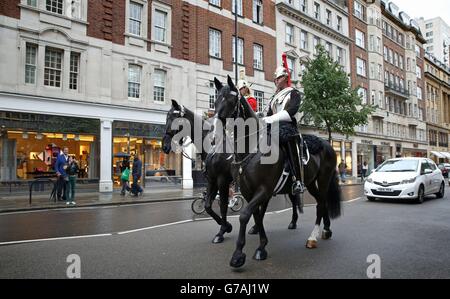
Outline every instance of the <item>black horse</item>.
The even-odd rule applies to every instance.
[[[245,245],[245,233],[250,217],[254,216],[260,237],[260,245],[252,258],[259,260],[265,260],[267,256],[266,246],[268,241],[263,224],[264,213],[271,198],[274,189],[284,169],[286,155],[280,150],[277,162],[269,165],[261,163],[262,152],[254,153],[234,154],[234,162],[232,166],[232,173],[235,181],[239,182],[242,194],[249,204],[241,211],[240,219],[240,229],[236,249],[230,262],[231,266],[237,268],[244,265],[246,257],[242,250]],[[320,139],[315,138],[321,142],[318,153],[312,153],[304,172],[304,182],[308,190],[315,198],[317,202],[317,213],[316,224],[306,246],[310,248],[315,248],[319,234],[321,219],[324,218],[324,231],[322,237],[326,239],[330,238],[332,233],[330,229],[330,218],[337,218],[341,212],[341,194],[337,179],[336,167],[337,159],[333,148],[326,142]],[[245,120],[256,116],[247,102],[241,98],[237,96],[238,92],[231,78],[228,76],[228,86],[223,86],[215,81],[218,92],[218,104],[216,108],[217,117],[224,123],[226,119],[239,117]],[[233,137],[234,142],[238,141],[235,133]],[[247,140],[253,132],[249,132],[246,136]],[[309,140],[316,140],[310,136]]]
[[[232,155],[223,153],[209,153],[201,151],[201,158],[205,165],[206,176],[208,184],[205,204],[205,208],[208,214],[220,225],[220,229],[218,233],[213,239],[212,243],[222,243],[224,240],[224,234],[232,232],[232,225],[227,220],[229,186],[233,179],[231,172]],[[168,111],[166,119],[166,131],[163,140],[163,150],[165,154],[169,154],[172,149],[172,140],[174,136],[180,132],[180,130],[172,130],[172,124],[176,119],[183,118],[189,122],[191,130],[188,137],[195,141],[196,136],[195,132],[195,124],[201,124],[203,128],[205,120],[188,109],[173,100],[171,109]],[[300,210],[300,205],[299,198],[291,195],[290,198],[293,208],[293,216],[288,228],[293,229],[297,228],[298,213],[297,208]],[[212,208],[212,204],[217,194],[219,191],[220,199],[220,212],[221,216],[217,215]],[[201,142],[204,141],[210,131],[207,129],[202,129]],[[258,234],[258,229],[256,225],[248,232],[251,234]],[[180,147],[184,141],[180,139]]]

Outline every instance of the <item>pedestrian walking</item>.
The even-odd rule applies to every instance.
[[[125,158],[121,166],[121,183],[122,187],[120,195],[125,196],[127,190],[129,193],[131,190],[130,186],[129,188],[130,167],[130,163],[128,159],[129,158]]]
[[[66,200],[68,200],[67,191],[67,187],[69,179],[68,175],[66,171],[68,167],[69,158],[68,153],[69,155],[69,151],[68,147],[63,147],[63,153],[58,156],[55,164],[55,168],[56,174],[58,178],[57,181],[57,199],[60,201],[67,201],[66,204],[71,204]]]
[[[344,160],[342,159],[341,163],[339,164],[338,169],[340,174],[341,182],[344,183],[346,182],[346,177],[345,179],[347,166]]]
[[[69,176],[68,189],[68,199],[69,203],[74,205],[76,204],[75,199],[75,194],[76,182],[79,171],[79,167],[78,162],[75,158],[75,157],[70,156],[69,159],[68,167],[67,172]]]
[[[361,173],[362,181],[365,181],[365,179],[368,173],[368,165],[366,161],[364,161],[364,164],[363,162]]]
[[[142,175],[142,163],[138,156],[136,155],[133,161],[132,173],[133,181],[131,192],[136,197],[143,194],[143,190],[139,184],[139,181]]]

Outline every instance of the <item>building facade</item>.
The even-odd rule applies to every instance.
[[[450,27],[442,18],[438,17],[432,19],[426,20],[422,18],[415,20],[418,22],[419,26],[425,37],[427,42],[425,46],[425,50],[429,53],[435,57],[441,62],[448,67],[450,67]]]
[[[118,184],[120,173],[119,167],[124,153],[139,156],[145,165],[142,173],[152,175],[156,172],[173,176],[186,188],[192,187],[192,162],[178,154],[164,155],[160,149],[167,112],[173,99],[198,113],[203,113],[211,109],[216,95],[212,83],[215,76],[224,81],[227,75],[233,75],[233,12],[231,0],[190,1],[174,0],[153,1],[141,0],[109,0],[101,1],[79,0],[6,0],[0,7],[1,69],[9,71],[0,73],[0,124],[2,128],[1,140],[0,181],[30,180],[37,174],[51,172],[54,156],[64,146],[68,146],[70,153],[80,159],[84,169],[83,178],[98,181],[100,192],[111,192]],[[273,91],[272,74],[275,67],[275,4],[269,0],[259,1],[238,1],[239,30],[238,35],[238,61],[257,94],[261,107]]]
[[[430,158],[438,163],[450,159],[449,141],[450,127],[450,69],[446,67],[436,58],[429,54],[425,54],[425,73],[426,95],[427,133],[428,131],[429,151]]]

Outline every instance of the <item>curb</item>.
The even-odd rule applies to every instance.
[[[184,201],[193,200],[199,197],[197,196],[190,196],[192,197],[174,198],[156,199],[150,200],[128,201],[121,202],[99,203],[85,204],[81,204],[73,206],[65,206],[67,205],[55,206],[54,205],[48,206],[35,207],[25,208],[15,208],[0,210],[0,215],[3,214],[18,212],[29,212],[47,210],[73,209],[75,209],[90,207],[106,207],[113,206],[134,205],[152,203],[170,202],[179,201]]]

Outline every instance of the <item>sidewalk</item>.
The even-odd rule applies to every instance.
[[[76,205],[68,205],[64,202],[54,202],[49,200],[49,195],[45,194],[33,195],[31,206],[29,203],[29,195],[24,195],[12,196],[0,198],[0,213],[41,210],[84,207],[111,206],[156,202],[179,201],[184,200],[192,200],[199,197],[206,188],[196,188],[192,190],[172,189],[145,189],[143,195],[138,197],[126,196],[121,196],[118,191],[107,194],[102,194],[98,192],[80,192],[76,194]],[[360,178],[348,178],[344,184],[340,183],[342,187],[353,186],[362,184]]]

